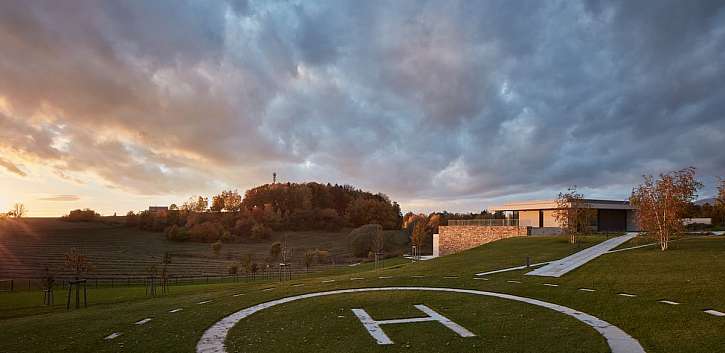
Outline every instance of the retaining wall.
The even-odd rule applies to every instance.
[[[520,236],[527,236],[529,227],[523,226],[439,226],[439,254],[442,256],[452,254],[494,241],[502,239]]]

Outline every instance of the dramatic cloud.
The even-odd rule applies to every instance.
[[[54,195],[52,196],[51,196],[40,198],[37,200],[46,201],[67,202],[77,201],[81,198],[77,195]]]
[[[24,176],[28,175],[24,172],[12,162],[0,158],[0,166],[4,168],[8,171],[12,173],[16,174],[20,176]]]
[[[60,176],[84,180],[92,177],[111,187],[143,195],[203,192],[229,186],[243,188],[268,180],[274,170],[285,180],[316,180],[351,184],[384,192],[415,207],[473,207],[505,194],[550,194],[574,184],[600,194],[623,198],[641,175],[694,165],[703,176],[725,175],[725,11],[722,1],[620,1],[519,2],[359,1],[278,2],[108,1],[3,1],[0,6],[0,148],[0,166],[17,176],[27,174],[15,166],[19,161],[47,166]]]

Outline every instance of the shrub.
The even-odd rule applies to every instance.
[[[317,250],[316,252],[316,256],[318,263],[324,264],[328,264],[332,262],[332,258],[330,252],[326,250]]]
[[[341,229],[344,225],[344,219],[339,215],[335,209],[328,208],[326,209],[321,209],[317,210],[317,223],[321,229],[329,231],[337,231]]]
[[[267,239],[271,237],[272,233],[272,229],[264,224],[258,223],[252,227],[251,232],[251,238],[254,239]]]
[[[96,221],[100,219],[100,215],[94,211],[86,208],[82,210],[80,209],[70,211],[68,215],[61,217],[62,220],[70,222],[89,222]]]
[[[377,224],[367,224],[351,231],[348,237],[353,255],[357,257],[367,257],[370,252],[374,251],[373,246],[374,240],[382,231],[382,227]]]
[[[251,273],[253,259],[251,254],[245,254],[247,255],[243,255],[240,259],[240,264],[243,271],[247,274]]]
[[[251,236],[252,229],[255,224],[254,220],[250,217],[246,216],[241,216],[236,222],[232,230],[233,234],[240,237],[244,237]]]
[[[174,225],[168,227],[166,227],[164,231],[166,239],[169,240],[175,240],[178,236],[179,230],[178,226]]]
[[[235,263],[230,263],[227,268],[228,272],[228,274],[232,275],[236,275],[239,271],[239,265]]]
[[[306,268],[308,270],[314,264],[317,257],[317,251],[315,250],[308,250],[306,251],[305,251],[303,260]]]
[[[126,220],[126,225],[130,227],[137,227],[138,225],[138,215],[136,215],[133,211],[129,211],[126,215],[125,222]]]
[[[199,224],[195,225],[189,229],[189,236],[191,240],[205,242],[214,242],[218,240],[221,236],[223,228],[220,224],[213,222],[206,222]]]
[[[214,253],[214,254],[218,256],[220,253],[222,248],[222,244],[221,241],[217,241],[211,244],[211,248]]]
[[[270,257],[272,261],[277,261],[280,257],[282,250],[282,245],[279,241],[275,241],[270,248]]]
[[[232,235],[230,231],[226,230],[223,230],[220,239],[223,243],[224,242],[228,243],[233,242],[236,240],[234,236]]]

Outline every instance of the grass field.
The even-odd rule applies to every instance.
[[[401,259],[387,260],[384,270],[374,271],[370,263],[287,282],[238,283],[173,287],[169,296],[145,299],[143,288],[105,289],[92,290],[90,308],[66,312],[59,306],[45,312],[35,311],[41,301],[37,293],[0,293],[0,351],[25,352],[192,352],[204,331],[225,316],[243,308],[271,300],[306,293],[348,288],[399,286],[419,286],[475,289],[534,298],[586,312],[621,328],[640,342],[647,352],[725,352],[725,318],[702,313],[705,308],[725,311],[725,257],[725,237],[695,237],[677,241],[664,253],[652,247],[607,254],[559,279],[525,276],[523,270],[489,276],[486,280],[474,279],[474,273],[522,264],[527,255],[535,262],[556,259],[576,251],[563,237],[508,238],[466,252],[429,261],[412,263]],[[413,292],[382,292],[339,295],[303,300],[270,308],[244,319],[230,331],[226,344],[229,352],[371,352],[388,351],[583,352],[608,352],[607,344],[593,329],[567,316],[536,306],[495,298],[443,293]],[[435,322],[387,325],[384,329],[396,344],[389,346],[377,346],[350,309],[364,307],[376,320],[420,316],[413,304],[424,304],[475,333],[476,337],[461,338]],[[585,237],[583,247],[601,241],[602,237]],[[115,331],[122,334],[113,340],[102,339]],[[145,318],[153,319],[143,325],[133,324]],[[660,300],[676,301],[679,305],[663,304]],[[636,297],[624,297],[618,293],[631,293]]]

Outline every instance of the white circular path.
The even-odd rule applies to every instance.
[[[563,306],[530,298],[500,293],[467,289],[428,287],[376,287],[370,288],[347,289],[310,293],[288,297],[263,303],[240,310],[222,319],[206,330],[197,344],[196,353],[226,353],[224,342],[230,329],[241,320],[259,311],[278,305],[309,298],[340,294],[381,291],[424,291],[460,293],[494,297],[522,302],[550,309],[572,317],[592,327],[606,339],[612,353],[645,353],[638,341],[619,328],[605,321],[591,315]]]

